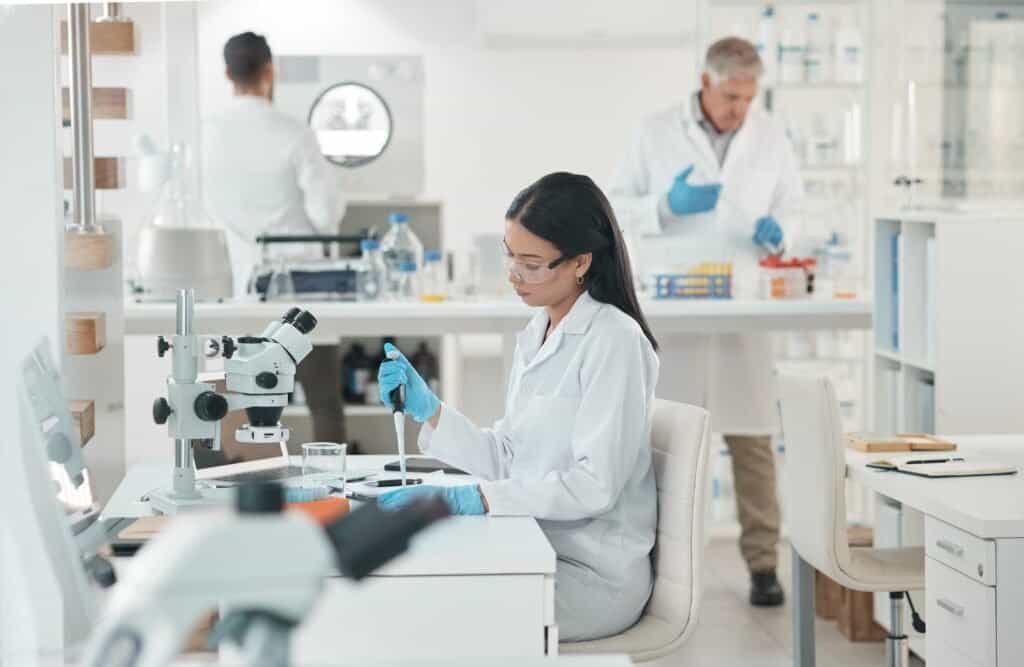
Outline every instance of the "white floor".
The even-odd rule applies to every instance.
[[[780,608],[770,609],[754,608],[748,604],[749,578],[734,538],[719,537],[712,540],[706,555],[705,582],[704,594],[697,631],[680,652],[658,663],[659,667],[787,667],[792,665],[792,636],[791,609],[788,604]],[[818,619],[816,625],[817,666],[822,667],[882,667],[884,660],[884,643],[849,643],[839,632],[834,622]],[[784,544],[780,549],[781,558],[779,575],[787,595],[791,592],[789,546]],[[912,656],[911,667],[920,667],[924,663]]]

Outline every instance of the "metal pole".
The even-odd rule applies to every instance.
[[[192,345],[182,339],[193,334],[194,302],[195,294],[193,288],[179,290],[176,297],[176,336],[172,354],[173,374],[176,382],[183,379],[191,383],[196,380]],[[195,488],[192,440],[185,438],[175,438],[175,468],[173,478],[173,486],[174,494],[179,497],[192,499],[200,497]],[[191,367],[191,377],[185,378],[181,377],[181,369],[186,366]],[[175,406],[178,410],[181,406]]]
[[[116,2],[107,2],[102,4],[103,13],[97,21],[110,22],[117,22],[123,20],[122,9],[122,3]]]
[[[72,171],[73,175],[74,215],[69,230],[85,233],[101,233],[102,229],[96,223],[93,137],[92,130],[92,93],[89,33],[90,28],[89,5],[84,3],[68,5],[68,48],[70,68],[70,111],[73,140]]]
[[[795,548],[792,548],[793,602],[793,667],[815,667],[814,607],[814,568],[801,557]]]

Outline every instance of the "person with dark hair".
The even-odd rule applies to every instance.
[[[338,175],[323,156],[313,131],[301,120],[275,109],[272,103],[275,72],[270,48],[265,37],[248,31],[229,38],[223,49],[226,74],[234,93],[229,106],[205,122],[203,129],[203,191],[207,208],[214,220],[226,229],[236,296],[245,296],[250,278],[260,258],[256,238],[263,234],[286,235],[290,234],[337,233],[345,207]],[[336,389],[341,372],[338,346],[317,346],[298,372],[313,417],[315,440],[344,442],[344,423],[340,397]],[[294,246],[276,252],[295,254]]]
[[[537,518],[557,554],[556,619],[562,640],[576,641],[615,635],[638,621],[652,588],[651,550],[656,539],[656,491],[649,444],[651,415],[658,372],[657,344],[638,304],[625,244],[609,202],[589,177],[555,172],[538,180],[517,195],[506,213],[504,248],[509,279],[520,299],[539,310],[518,338],[507,388],[505,416],[489,428],[481,428],[437,398],[403,355],[381,365],[378,374],[381,398],[389,407],[391,390],[406,386],[405,412],[423,425],[419,435],[420,450],[478,476],[480,484],[451,487],[408,487],[380,497],[379,503],[386,508],[400,506],[424,494],[442,493],[455,514],[528,515]]]
[[[749,276],[756,278],[761,255],[782,253],[795,239],[804,190],[795,154],[781,124],[754,105],[764,67],[755,45],[736,37],[727,37],[714,42],[707,51],[700,87],[682,102],[645,120],[612,180],[608,193],[645,273],[687,273],[696,263],[731,261],[733,293],[751,292]],[[663,365],[676,371],[663,374],[658,396],[702,406],[710,411],[714,430],[723,434],[731,458],[741,532],[739,548],[751,574],[750,603],[756,606],[779,606],[785,598],[776,574],[780,519],[771,435],[779,430],[774,383],[773,339],[768,333],[707,335],[675,334],[666,342]]]

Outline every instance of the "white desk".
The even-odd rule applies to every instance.
[[[474,333],[514,334],[523,328],[534,311],[518,300],[431,303],[381,303],[313,302],[298,304],[316,315],[319,324],[312,334],[316,343],[333,343],[345,336],[411,335],[416,336]],[[655,333],[729,333],[776,330],[836,329],[869,329],[872,321],[872,304],[865,300],[645,300],[640,304]],[[261,332],[271,320],[278,319],[291,304],[230,302],[195,305],[196,332],[203,334],[236,334]],[[154,336],[174,332],[175,303],[137,303],[130,301],[125,304],[125,334]]]
[[[1024,665],[1024,549],[1024,475],[951,479],[930,479],[866,468],[865,463],[885,456],[847,450],[847,478],[925,515],[927,654],[929,667],[1004,667]],[[813,626],[813,569],[794,552],[794,665],[814,665]],[[960,446],[957,454],[966,458],[991,459],[1016,465],[1024,472],[1024,435],[997,436],[948,436]]]
[[[293,659],[300,664],[383,658],[535,657],[557,654],[557,628],[554,617],[555,553],[533,518],[452,517],[414,537],[409,550],[360,584],[339,577],[327,579],[325,590],[316,608],[293,635]],[[104,510],[104,518],[152,514],[147,504],[138,500],[143,494],[170,483],[169,465],[133,465]],[[349,468],[380,468],[395,457],[351,457]]]

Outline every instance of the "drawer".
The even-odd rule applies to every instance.
[[[926,561],[927,636],[930,642],[933,637],[956,651],[965,655],[972,663],[994,667],[996,663],[996,589],[973,581],[929,556]],[[928,655],[930,664],[934,657],[929,643]]]
[[[945,564],[972,579],[993,587],[996,581],[996,541],[979,538],[931,517],[927,517],[925,525],[925,545],[926,555]]]
[[[985,667],[984,663],[973,660],[950,646],[942,639],[936,636],[927,636],[927,667]]]

